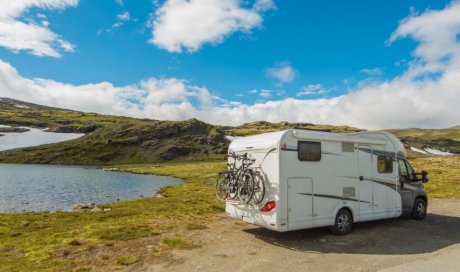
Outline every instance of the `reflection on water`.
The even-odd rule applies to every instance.
[[[70,140],[76,139],[83,136],[85,134],[77,133],[60,133],[46,132],[42,130],[33,128],[27,128],[31,130],[26,132],[20,133],[0,133],[5,135],[0,137],[0,151],[8,150],[10,149],[27,147],[60,142]],[[9,126],[4,126],[0,125],[0,127],[7,127]]]
[[[148,175],[138,175],[126,173],[104,171],[93,168],[73,166],[30,165],[13,164],[0,164],[0,212],[41,211],[70,210],[75,203],[92,203],[100,204],[136,198],[143,196],[153,196],[160,188],[170,185],[176,185],[182,183],[181,179]]]

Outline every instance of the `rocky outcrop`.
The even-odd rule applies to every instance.
[[[96,131],[99,127],[98,125],[92,124],[90,125],[81,126],[73,125],[65,125],[54,128],[49,129],[50,132],[61,133],[82,133],[87,134]]]
[[[73,211],[76,212],[94,212],[103,211],[94,203],[87,203],[89,204],[82,203],[78,203],[73,206]]]
[[[0,127],[0,132],[5,133],[22,133],[30,131],[30,129],[19,127]]]

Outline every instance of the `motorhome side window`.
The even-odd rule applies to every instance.
[[[298,143],[298,157],[299,161],[320,161],[321,159],[321,144],[320,142],[300,141]]]
[[[378,155],[377,165],[378,171],[378,173],[392,173],[393,171],[393,161],[391,156],[385,155]]]

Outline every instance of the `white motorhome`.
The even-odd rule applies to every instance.
[[[258,204],[246,204],[236,201],[226,201],[226,212],[228,216],[280,232],[324,226],[330,226],[334,233],[342,235],[351,231],[353,223],[372,220],[398,217],[404,213],[410,214],[415,220],[425,218],[428,198],[421,182],[427,182],[427,173],[423,172],[423,178],[419,179],[406,159],[406,151],[397,137],[387,132],[363,132],[343,134],[295,129],[238,138],[232,141],[228,150],[237,154],[246,153],[255,160],[253,167],[258,167],[264,178],[266,192],[263,201]]]

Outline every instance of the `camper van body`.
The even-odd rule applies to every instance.
[[[238,154],[247,153],[256,160],[252,167],[257,167],[264,177],[266,189],[264,200],[258,204],[246,204],[236,201],[226,201],[226,212],[228,216],[280,232],[323,226],[334,226],[338,211],[345,209],[351,214],[353,222],[357,222],[398,217],[404,212],[412,212],[415,199],[422,198],[427,202],[427,197],[421,182],[402,183],[399,171],[400,163],[405,164],[411,169],[406,160],[406,152],[401,142],[393,134],[382,132],[363,132],[343,134],[293,129],[282,131],[234,139],[229,147],[229,151]],[[275,201],[275,208],[267,212],[262,212],[261,208],[269,201]]]

